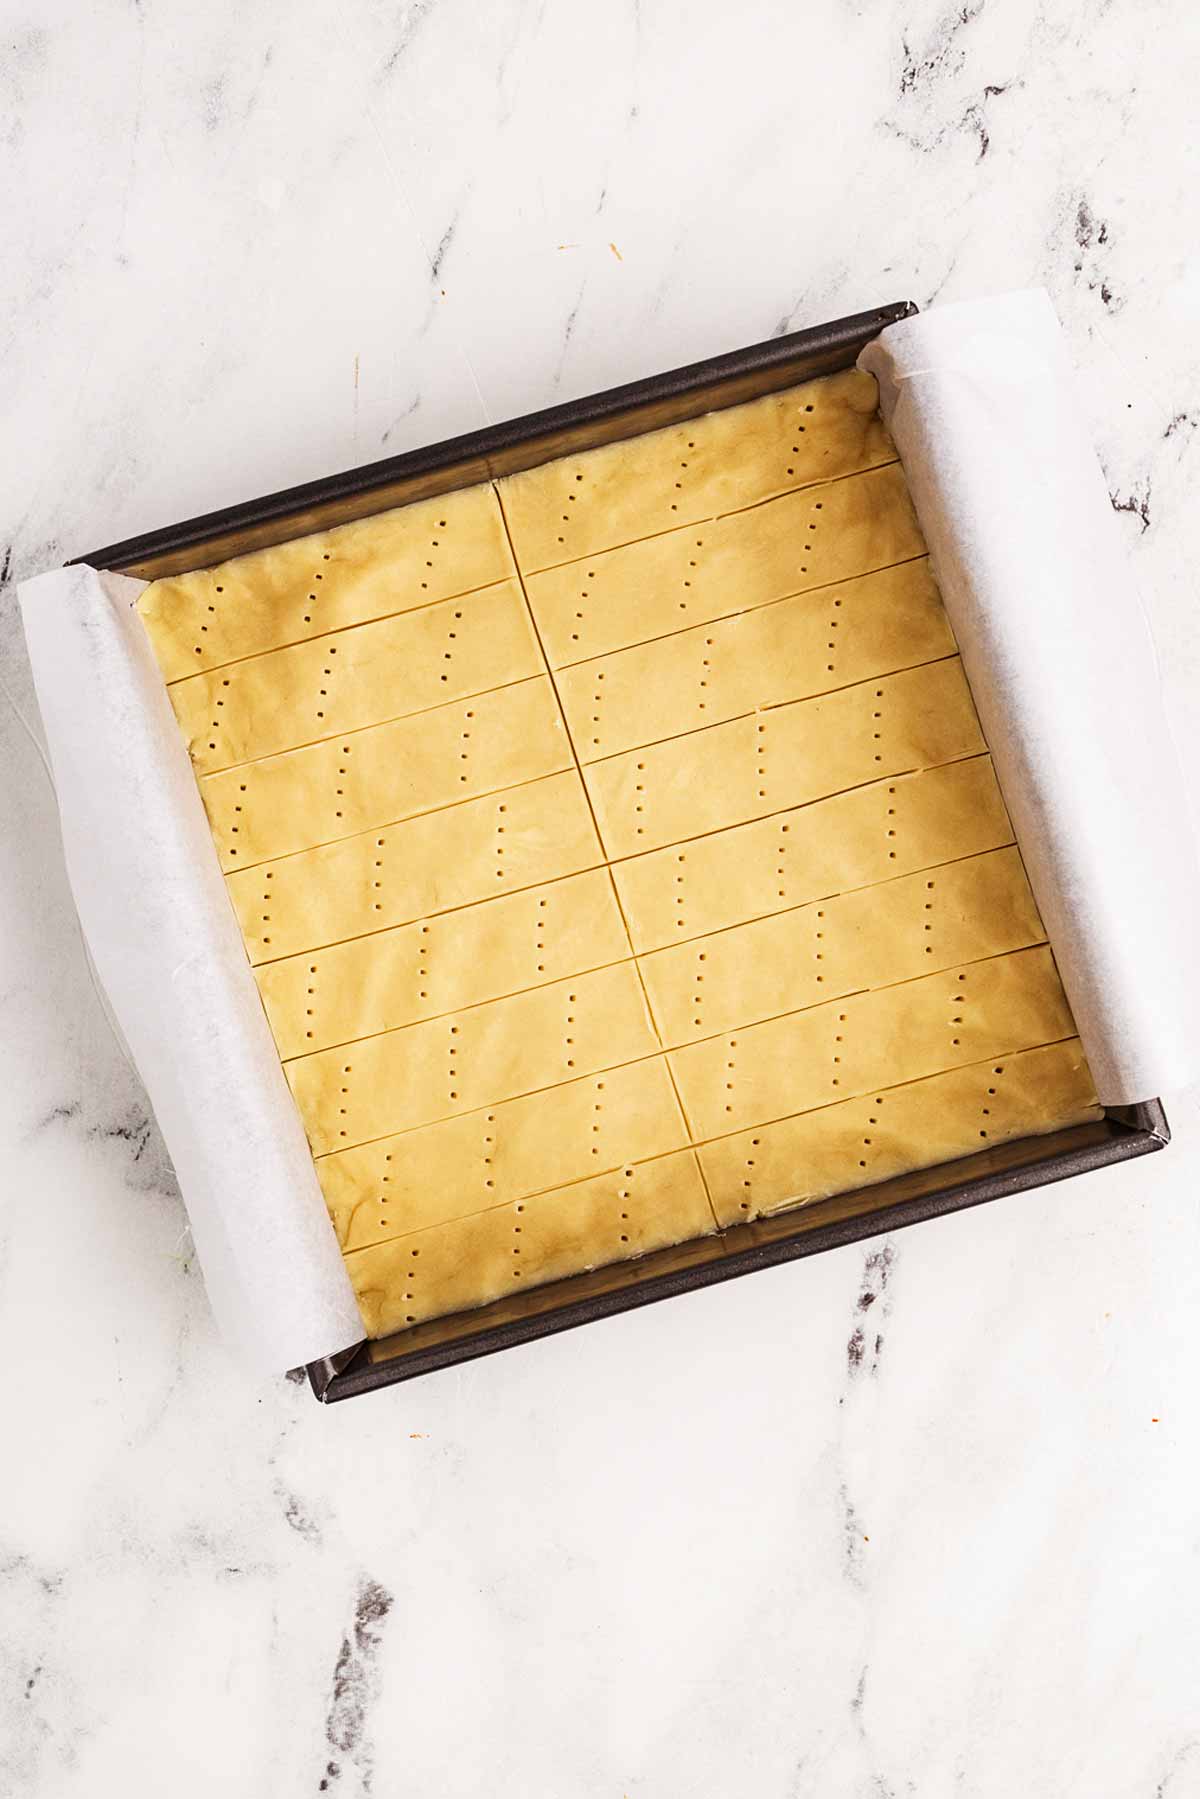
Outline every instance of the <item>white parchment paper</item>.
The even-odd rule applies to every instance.
[[[190,761],[135,603],[144,583],[79,565],[40,576],[20,588],[23,621],[57,789],[68,874],[90,954],[145,1085],[179,1180],[214,1314],[231,1346],[255,1372],[277,1372],[336,1352],[362,1339],[363,1329],[299,1118],[278,1058],[218,863]]]
[[[883,414],[895,437],[1030,878],[1103,1103],[1130,1103],[1177,1089],[1200,1076],[1200,875],[1182,778],[1163,708],[1153,645],[1094,449],[1073,391],[1073,375],[1049,297],[1040,290],[944,306],[888,327],[858,358],[879,381]]]

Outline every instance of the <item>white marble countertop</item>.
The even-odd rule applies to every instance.
[[[0,1792],[30,1799],[131,1795],[463,1799],[804,1799],[808,1796],[1182,1799],[1200,1792],[1200,1526],[1197,1522],[1200,1118],[1194,1094],[1170,1104],[1177,1141],[1166,1154],[795,1265],[326,1411],[295,1383],[250,1383],[215,1342],[177,1194],[143,1098],[94,997],[73,916],[48,780],[22,722],[32,701],[11,584],[1,594],[0,780],[0,1316],[7,1464],[0,1486]],[[3,571],[12,580],[104,541],[854,309],[1046,283],[1060,311],[1151,610],[1179,741],[1200,788],[1200,631],[1191,576],[1200,551],[1200,267],[1193,116],[1200,19],[1195,7],[1118,0],[814,0],[809,6],[537,3],[102,0],[58,8],[11,0],[0,58]]]

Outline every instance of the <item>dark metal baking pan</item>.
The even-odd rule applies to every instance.
[[[333,1402],[751,1272],[1156,1151],[1170,1141],[1166,1118],[1157,1099],[1110,1110],[1100,1120],[995,1146],[979,1153],[726,1229],[719,1234],[538,1287],[473,1311],[439,1319],[309,1365],[308,1377],[318,1399]],[[811,328],[103,547],[74,560],[151,579],[206,566],[234,555],[675,423],[851,366],[862,348],[887,325],[916,312],[914,304],[903,302]]]

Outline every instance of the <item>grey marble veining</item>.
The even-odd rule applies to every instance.
[[[1198,1430],[1200,1124],[1194,1094],[1176,1098],[1169,1154],[770,1273],[325,1412],[294,1382],[250,1383],[215,1342],[169,1164],[91,983],[71,906],[10,583],[91,545],[797,326],[897,298],[932,301],[1044,282],[1062,316],[1159,644],[1168,699],[1194,788],[1200,765],[1200,637],[1192,591],[1200,552],[1200,253],[1192,124],[1200,14],[1181,0],[902,0],[684,6],[680,0],[621,0],[609,7],[427,0],[169,7],[156,0],[48,7],[6,0],[0,68],[0,358],[6,434],[0,469],[0,1322],[7,1457],[0,1493],[0,1792],[28,1799],[136,1794],[530,1799],[826,1798],[1181,1799],[1200,1792]]]

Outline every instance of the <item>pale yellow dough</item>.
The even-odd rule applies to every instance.
[[[779,497],[755,508],[636,542],[524,580],[552,668],[565,666],[793,595],[833,584],[922,555],[925,548],[898,463],[841,481]]]
[[[630,948],[608,870],[599,868],[498,898],[256,967],[256,978],[280,1054],[285,1059],[484,1002],[628,957]]]
[[[1096,1119],[1102,1115],[1080,1043],[1073,1037],[1062,1042],[1004,1055],[1002,1062],[985,1061],[762,1125],[706,1144],[698,1151],[718,1220],[724,1226],[834,1195],[852,1185],[864,1185],[971,1154],[1006,1141]]]
[[[229,871],[347,837],[383,822],[391,823],[572,768],[574,758],[550,680],[542,674],[490,692],[248,763],[201,779],[201,791],[223,867]]]
[[[878,414],[875,381],[857,370],[849,370],[698,419],[547,464],[502,480],[497,486],[519,564],[525,574],[688,523],[751,506],[784,491],[839,477],[895,458],[895,450]]]
[[[171,682],[223,664],[390,614],[412,610],[508,578],[515,572],[498,503],[491,485],[481,485],[443,499],[421,502],[258,551],[210,568],[150,583],[137,601],[166,681]]]
[[[883,988],[974,959],[995,956],[1044,942],[1045,932],[1015,846],[779,913],[648,955],[639,964],[663,1039],[674,1046],[804,1008],[866,988]]]
[[[369,1334],[378,1336],[444,1313],[477,1306],[510,1294],[516,1285],[533,1285],[706,1234],[716,1228],[694,1150],[690,1149],[624,1169],[348,1254],[346,1263]]]
[[[715,931],[793,906],[1011,843],[1013,832],[988,755],[883,780],[689,842],[684,850],[666,848],[616,864],[614,874],[635,949],[640,953]]]
[[[459,599],[259,655],[171,685],[170,696],[197,771],[200,775],[428,709],[544,672],[535,637],[519,585],[511,581]]]
[[[372,1337],[845,1192],[929,1165],[1101,1116],[871,378],[849,370],[776,395],[147,587],[139,602],[194,764],[229,892],[368,1332]]]
[[[285,1069],[316,1155],[515,1097],[654,1054],[657,1042],[634,964],[626,962],[288,1062]]]
[[[591,867],[603,861],[580,778],[574,770],[506,791],[502,797],[488,796],[229,875],[226,883],[253,963],[270,961],[482,901]]]
[[[687,1131],[664,1057],[654,1057],[320,1158],[316,1166],[343,1249],[360,1248],[403,1230],[423,1229],[469,1213],[615,1169],[688,1144]]]
[[[815,699],[799,701],[586,766],[585,777],[606,852],[616,858],[691,839],[885,776],[975,755],[985,747],[961,665],[953,658],[917,670],[880,677]]]
[[[956,646],[925,557],[827,589],[775,603],[705,626],[697,627],[562,670],[557,680],[571,734],[583,762],[592,762],[629,749],[954,654]]]
[[[892,1086],[985,1058],[1056,1041],[1074,1034],[1073,1024],[1048,947],[1038,947],[964,965],[894,986],[845,997],[678,1049],[668,1056],[692,1127],[703,1139],[887,1086]]]

